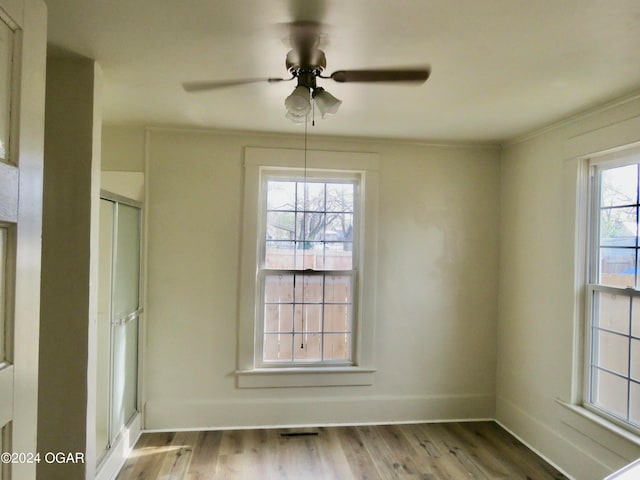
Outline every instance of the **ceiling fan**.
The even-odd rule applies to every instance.
[[[392,82],[421,84],[427,80],[431,71],[428,66],[401,69],[397,68],[350,70],[339,70],[324,76],[326,65],[325,53],[319,48],[322,33],[320,24],[316,22],[295,22],[290,25],[289,41],[291,48],[286,57],[286,68],[292,77],[288,78],[260,77],[212,81],[186,82],[182,84],[186,92],[199,92],[254,83],[265,82],[271,83],[297,80],[297,85],[293,92],[285,101],[288,118],[297,123],[303,123],[311,109],[311,99],[313,99],[322,116],[335,113],[342,102],[317,84],[317,78],[331,80],[341,83],[354,82],[371,83]]]

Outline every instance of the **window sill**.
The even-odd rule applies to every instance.
[[[299,367],[295,368],[258,368],[247,370],[239,370],[235,372],[238,388],[292,388],[326,386],[365,386],[373,384],[375,369],[356,367]]]
[[[595,441],[603,447],[627,458],[636,458],[637,446],[640,446],[640,437],[629,431],[579,405],[571,404],[557,398],[555,400],[557,404],[563,407],[561,417],[562,422]]]

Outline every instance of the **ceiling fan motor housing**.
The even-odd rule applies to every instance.
[[[315,88],[315,78],[323,72],[326,67],[326,60],[325,53],[319,49],[315,48],[307,51],[301,50],[292,50],[288,52],[286,59],[286,65],[287,69],[293,76],[298,78],[298,83],[306,86],[310,88]]]

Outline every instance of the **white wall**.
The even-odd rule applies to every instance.
[[[640,456],[640,447],[559,403],[556,399],[569,403],[577,400],[580,393],[578,366],[580,362],[581,289],[576,287],[576,269],[581,260],[576,239],[578,176],[579,155],[631,141],[640,141],[640,129],[629,126],[629,119],[640,116],[640,99],[628,99],[551,127],[536,135],[507,144],[503,152],[501,175],[500,291],[500,319],[498,328],[497,419],[522,438],[579,480],[602,479],[607,473]]]
[[[194,428],[264,425],[339,423],[494,417],[497,310],[499,198],[499,151],[492,147],[455,147],[317,138],[311,133],[309,149],[377,152],[380,156],[380,187],[379,250],[375,355],[377,371],[374,386],[258,389],[237,389],[235,381],[238,308],[238,283],[243,185],[243,147],[248,146],[302,148],[302,137],[153,129],[148,132],[148,163],[145,177],[147,190],[147,285],[145,361],[145,427],[149,429]]]

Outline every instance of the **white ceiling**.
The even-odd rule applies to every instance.
[[[46,0],[49,11],[49,43],[98,60],[104,72],[104,121],[108,123],[136,123],[300,133],[304,128],[285,119],[284,100],[293,88],[293,83],[247,85],[204,93],[186,94],[180,82],[251,77],[287,77],[284,61],[288,48],[284,23],[302,19],[326,23],[327,74],[336,70],[430,64],[433,75],[423,86],[346,84],[321,79],[318,83],[344,102],[337,115],[317,120],[312,134],[387,137],[451,141],[503,141],[594,105],[640,89],[640,0],[132,0]]]

